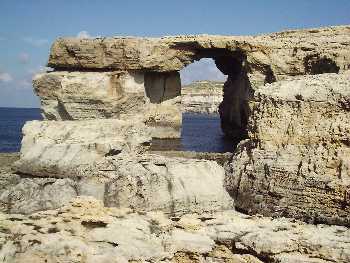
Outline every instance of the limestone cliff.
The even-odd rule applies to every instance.
[[[20,158],[13,166],[13,170],[0,170],[0,261],[5,262],[225,262],[307,262],[311,263],[350,262],[350,224],[350,136],[350,26],[289,31],[252,37],[216,36],[186,36],[155,38],[98,38],[94,39],[60,38],[52,46],[49,61],[54,70],[37,76],[32,84],[40,99],[45,120],[29,122],[25,125]],[[190,63],[204,57],[213,57],[219,70],[228,76],[222,91],[223,99],[219,106],[222,130],[230,137],[241,140],[230,161],[223,166],[216,160],[163,154],[149,150],[153,138],[179,138],[181,128],[181,83],[178,71]],[[184,91],[183,102],[191,108],[196,98]],[[212,101],[205,100],[205,110],[211,111]]]
[[[182,111],[185,112],[195,113],[214,114],[218,114],[219,105],[223,99],[223,82],[207,81],[198,81],[192,83],[188,85],[183,86],[181,92],[181,97]]]
[[[277,216],[285,216],[302,219],[306,221],[350,225],[350,201],[349,197],[350,175],[350,72],[343,74],[326,74],[300,77],[286,80],[263,86],[257,90],[250,104],[251,114],[248,127],[249,135],[249,140],[243,141],[236,149],[226,177],[226,184],[234,199],[238,208],[249,213],[258,213]]]

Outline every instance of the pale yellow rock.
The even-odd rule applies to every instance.
[[[44,262],[48,263],[59,262],[167,262],[231,262],[248,263],[271,262],[275,263],[306,262],[320,263],[329,262],[347,263],[350,259],[350,231],[347,227],[319,225],[310,225],[293,220],[256,217],[250,217],[233,211],[212,213],[210,219],[203,220],[199,228],[195,230],[178,229],[175,222],[158,212],[143,215],[113,208],[104,207],[100,201],[85,197],[80,197],[61,209],[42,212],[27,216],[21,216],[14,214],[0,214],[0,261],[5,263],[20,262]],[[155,214],[163,218],[162,228],[155,228],[154,223]],[[197,217],[192,214],[187,217]],[[198,214],[197,219],[202,218]]]
[[[180,92],[181,86],[179,74],[177,72],[169,73],[162,73],[122,72],[118,71],[110,72],[77,72],[57,71],[37,75],[33,82],[34,88],[41,101],[41,108],[45,119],[50,120],[77,120],[100,119],[107,119],[111,118],[125,120],[135,119],[148,124],[153,132],[152,136],[160,138],[167,137],[172,137],[176,138],[180,136],[181,122],[181,104]]]
[[[350,202],[349,197],[350,175],[350,79],[349,71],[342,74],[327,74],[299,77],[278,82],[262,87],[256,91],[253,100],[249,103],[251,111],[248,128],[250,140],[241,142],[235,152],[226,177],[227,188],[236,202],[236,206],[251,214],[256,213],[277,216],[285,216],[302,219],[306,221],[315,222],[350,225]]]
[[[228,36],[206,35],[179,36],[156,38],[117,37],[111,38],[84,39],[72,38],[59,38],[52,46],[48,66],[59,69],[104,69],[161,71],[177,71],[196,60],[204,57],[239,56],[241,52],[247,56],[247,66],[253,75],[259,73],[267,76],[273,74],[277,80],[284,75],[297,75],[321,71],[334,72],[328,70],[344,70],[348,68],[350,56],[349,48],[350,32],[350,26],[339,26],[314,29],[296,30],[251,37],[247,36]],[[327,65],[328,69],[322,68],[322,63]]]

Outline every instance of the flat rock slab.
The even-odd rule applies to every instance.
[[[234,208],[234,202],[225,189],[224,185],[225,169],[214,161],[179,158],[170,158],[158,155],[144,154],[139,156],[120,153],[114,156],[109,156],[99,160],[90,161],[94,164],[88,169],[81,163],[71,162],[69,167],[64,170],[57,168],[56,174],[62,174],[66,178],[54,178],[54,174],[43,169],[40,170],[40,176],[36,175],[35,170],[26,170],[32,174],[20,175],[9,173],[0,175],[0,210],[9,213],[29,214],[37,211],[58,208],[65,204],[78,195],[88,195],[103,201],[106,206],[127,208],[140,212],[159,210],[172,215],[181,215],[185,213],[199,213],[226,210]]]
[[[166,71],[177,71],[189,64],[204,57],[218,58],[228,56],[236,57],[244,54],[247,58],[247,66],[250,72],[257,72],[264,75],[274,75],[278,80],[280,75],[295,75],[312,73],[333,72],[347,69],[349,65],[350,51],[350,26],[339,26],[325,28],[289,31],[252,37],[204,35],[180,36],[157,38],[118,37],[89,39],[65,38],[60,38],[55,41],[52,47],[48,65],[56,69],[72,69],[76,70],[87,69],[110,70],[114,69],[123,70],[137,70],[161,72]]]

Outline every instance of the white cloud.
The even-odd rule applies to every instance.
[[[18,57],[19,61],[23,64],[27,64],[29,61],[30,57],[28,53],[23,52],[19,54]]]
[[[40,39],[29,37],[25,37],[24,36],[23,41],[31,45],[36,47],[40,47],[48,44],[49,41],[46,39]]]
[[[29,69],[23,77],[18,79],[16,82],[16,86],[19,88],[24,89],[28,89],[26,88],[32,89],[32,81],[36,74],[37,74],[49,71],[52,69],[48,67],[38,66],[40,67]]]
[[[29,75],[31,75],[33,78],[36,74],[43,73],[48,71],[52,71],[52,68],[44,66],[38,66],[40,67],[30,69],[27,71]]]
[[[204,58],[199,61],[197,61],[189,65],[180,71],[181,80],[183,85],[186,85],[191,83],[195,81],[203,80],[224,81],[226,80],[226,76],[217,68],[213,59],[209,58]]]
[[[76,37],[82,39],[86,39],[93,38],[87,31],[80,31],[77,35]]]
[[[5,82],[10,82],[14,79],[13,78],[10,73],[4,72],[0,72],[0,82],[7,83]]]

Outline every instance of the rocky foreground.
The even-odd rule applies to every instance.
[[[136,213],[128,209],[107,208],[103,206],[102,202],[85,197],[76,199],[68,205],[56,210],[50,210],[33,214],[29,216],[0,214],[0,258],[1,262],[88,262],[194,262],[235,262],[239,263],[278,262],[292,263],[297,262],[323,263],[328,262],[350,262],[350,229],[340,226],[310,225],[293,220],[254,216],[249,216],[233,211],[218,212],[209,214],[188,214],[178,217],[170,217],[161,212]]]
[[[4,165],[0,173],[0,262],[7,262],[199,262],[307,262],[311,263],[350,262],[350,26],[290,31],[254,37],[199,36],[155,38],[132,38],[58,39],[52,46],[49,63],[54,70],[37,76],[32,85],[40,98],[44,120],[25,123],[20,156],[6,156],[0,160]],[[222,130],[227,137],[241,142],[230,153],[223,155],[207,153],[180,153],[155,151],[151,147],[153,138],[179,138],[181,129],[181,113],[183,108],[194,108],[196,96],[185,95],[182,100],[179,69],[203,57],[213,58],[219,70],[228,77],[223,86],[223,100],[219,106]],[[211,111],[212,101],[207,101],[200,110]]]

